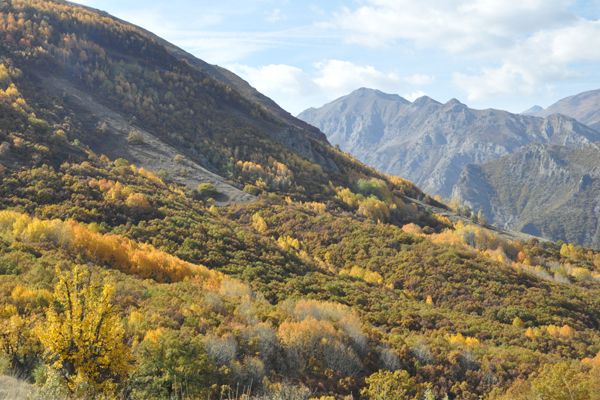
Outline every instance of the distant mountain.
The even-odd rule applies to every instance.
[[[375,168],[411,179],[427,193],[450,197],[464,167],[472,163],[483,163],[517,151],[527,145],[537,143],[581,147],[600,140],[600,133],[567,116],[554,115],[544,118],[491,109],[483,110],[473,110],[455,99],[443,104],[425,96],[411,103],[402,97],[371,89],[361,88],[318,109],[309,109],[301,113],[298,117],[326,132],[329,141]]]
[[[538,105],[536,105],[522,112],[521,113],[521,114],[526,115],[537,115],[545,110],[544,109],[544,108]]]
[[[589,126],[596,129],[600,129],[600,89],[596,90],[588,91],[576,95],[567,97],[557,102],[545,109],[535,111],[533,115],[542,116],[546,116],[554,114],[561,114],[572,117]]]
[[[501,227],[516,229],[532,234],[600,248],[600,146],[591,145],[581,149],[570,148],[563,146],[531,145],[516,153],[479,165],[468,165],[462,173],[454,190],[454,196],[476,209],[481,209],[491,222]]]

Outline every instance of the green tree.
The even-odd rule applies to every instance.
[[[380,370],[365,379],[367,386],[361,390],[361,395],[370,400],[408,399],[415,398],[418,388],[414,378],[410,376],[408,372],[404,370],[390,371]]]
[[[216,375],[215,368],[209,359],[199,336],[194,337],[186,331],[177,331],[160,328],[147,333],[138,350],[139,365],[132,379],[132,398],[139,399],[170,399],[207,398],[214,388],[210,386],[216,382]]]

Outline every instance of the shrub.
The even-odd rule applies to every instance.
[[[267,232],[268,228],[268,226],[264,219],[259,213],[256,213],[252,215],[252,225],[255,230],[259,233],[263,234]]]
[[[361,390],[361,395],[370,400],[408,399],[414,399],[418,388],[415,379],[409,375],[408,371],[402,370],[398,370],[393,372],[380,370],[365,379],[366,387]]]
[[[194,198],[201,200],[207,200],[212,198],[216,198],[219,193],[216,188],[212,183],[205,182],[198,184],[194,192]]]
[[[139,145],[144,144],[144,142],[143,135],[138,130],[132,129],[128,134],[127,139],[128,143],[132,144],[133,145]]]
[[[393,198],[391,193],[386,183],[382,180],[376,178],[366,179],[361,178],[357,182],[357,191],[364,196],[367,197],[373,196],[384,202],[391,202]]]
[[[117,384],[126,378],[130,370],[130,352],[124,341],[124,329],[111,302],[115,287],[94,281],[87,270],[76,266],[72,271],[62,273],[57,270],[59,280],[55,287],[53,298],[53,306],[47,311],[47,321],[39,333],[40,339],[47,351],[47,359],[53,369],[59,373],[69,391],[77,396],[86,397],[91,396],[95,393],[114,393]]]
[[[138,351],[139,365],[131,381],[132,390],[131,397],[135,399],[159,399],[206,398],[210,397],[212,384],[216,382],[216,369],[209,359],[202,343],[202,338],[198,336],[194,337],[188,332],[184,330],[177,331],[168,329],[159,329],[148,333],[141,344]]]

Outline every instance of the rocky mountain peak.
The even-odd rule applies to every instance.
[[[418,98],[412,103],[414,106],[421,107],[429,105],[441,105],[441,103],[435,100],[430,97],[425,95]]]

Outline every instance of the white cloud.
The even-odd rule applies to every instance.
[[[212,64],[225,64],[235,62],[255,53],[273,47],[275,39],[269,35],[257,33],[227,32],[195,32],[175,32],[165,35],[167,37],[172,37],[175,44],[185,49],[196,56]]]
[[[435,77],[431,75],[421,74],[412,74],[414,75],[405,76],[404,81],[412,85],[416,86],[420,86],[429,85],[433,83],[435,79]]]
[[[282,11],[278,8],[271,10],[267,15],[266,18],[267,21],[272,23],[284,21],[286,17]]]
[[[453,82],[468,95],[469,100],[482,101],[496,96],[533,95],[552,86],[558,81],[574,77],[578,62],[600,61],[600,20],[589,20],[575,14],[575,0],[521,0],[517,1],[495,0],[421,0],[417,2],[410,0],[363,0],[354,8],[345,8],[338,12],[327,25],[345,33],[347,41],[373,47],[397,46],[407,43],[421,47],[441,50],[458,60],[457,65],[471,65],[471,71],[454,73]],[[406,81],[416,86],[427,84],[427,80],[415,75],[414,79]]]
[[[402,77],[394,72],[386,72],[369,65],[359,65],[348,61],[332,59],[316,63],[311,71],[307,72],[297,67],[281,64],[273,64],[260,67],[253,67],[245,65],[233,64],[226,67],[248,80],[250,84],[263,93],[277,101],[282,107],[293,113],[297,113],[311,106],[319,106],[327,102],[344,95],[360,87],[367,87],[395,93],[407,90],[406,80],[415,80],[414,76]],[[423,82],[426,75],[420,75],[418,81]]]
[[[505,48],[517,42],[525,35],[560,25],[576,18],[568,9],[573,0],[521,0],[517,2],[502,0],[365,0],[362,5],[355,9],[343,8],[328,25],[347,32],[349,41],[372,46],[390,45],[403,40],[415,41],[417,44],[438,47],[451,52],[474,51],[486,51],[490,48]]]
[[[522,94],[530,95],[551,84],[578,75],[570,68],[578,62],[593,61],[600,61],[600,21],[592,21],[580,19],[570,25],[556,29],[538,32],[507,52],[501,64],[494,68],[484,68],[481,72],[469,74],[460,73],[454,75],[454,82],[466,92],[470,100],[481,100],[498,95]]]
[[[386,90],[390,90],[398,86],[402,79],[396,73],[390,72],[383,72],[370,65],[358,65],[348,61],[336,60],[328,60],[316,64],[317,73],[313,81],[320,88],[325,91],[331,96],[338,97],[360,87],[366,87]]]
[[[314,91],[317,87],[312,81],[311,77],[298,67],[282,64],[273,64],[260,67],[252,67],[240,64],[227,66],[228,68],[239,74],[258,90],[266,94],[273,94],[278,98],[301,96],[306,95]]]
[[[278,104],[291,113],[298,113],[311,105],[316,105],[322,95],[322,91],[314,82],[312,77],[299,68],[293,66],[282,64],[274,64],[257,67],[253,67],[245,65],[235,64],[233,65],[228,65],[227,68],[238,74],[247,81],[260,92],[275,100]]]

